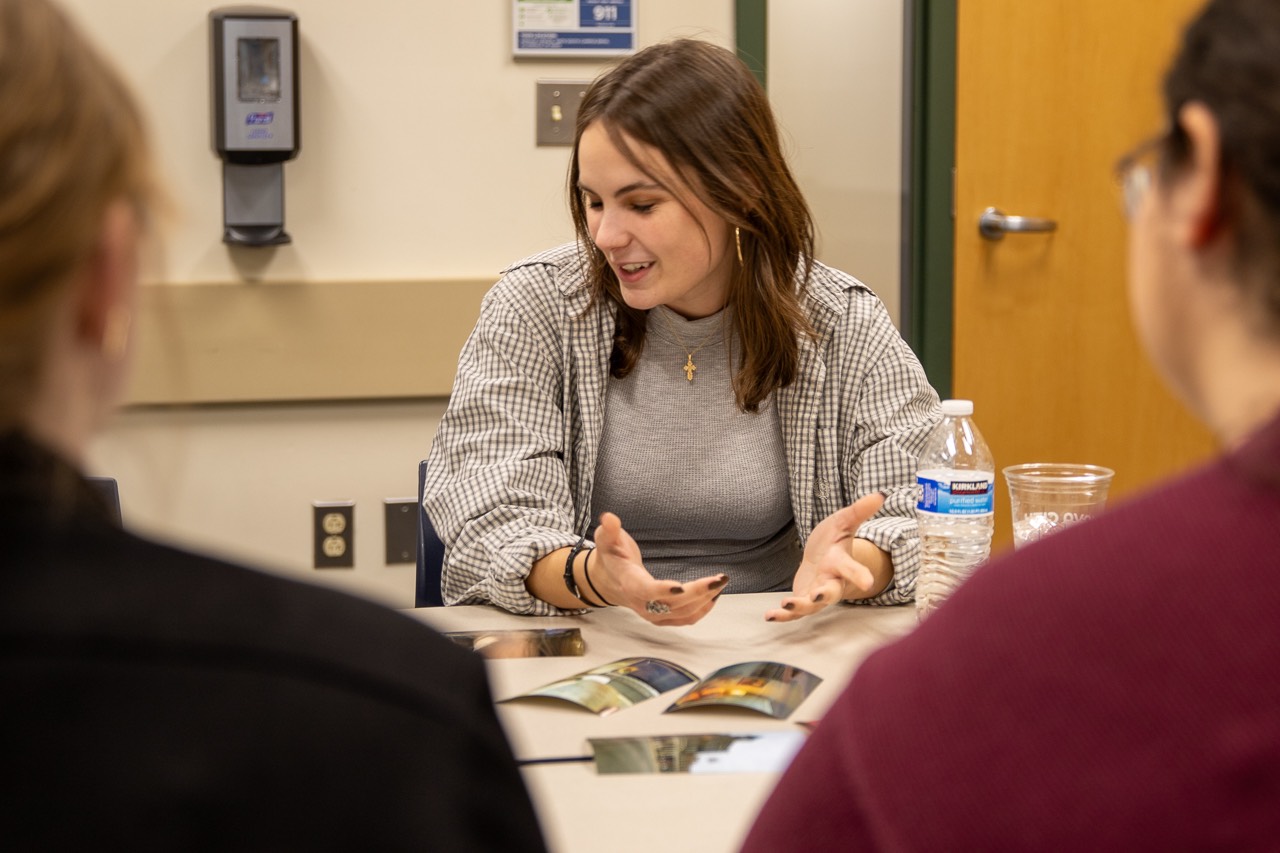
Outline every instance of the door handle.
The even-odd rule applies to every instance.
[[[989,240],[1001,240],[1007,232],[1018,233],[1051,232],[1057,229],[1057,223],[1051,219],[1006,215],[994,207],[987,207],[979,218],[978,228],[982,237]]]

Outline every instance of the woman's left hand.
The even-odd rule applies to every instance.
[[[867,541],[868,553],[879,565],[872,567],[854,557],[855,535],[862,522],[877,512],[884,503],[884,495],[873,493],[830,515],[816,526],[806,542],[802,561],[793,580],[793,595],[783,599],[781,607],[766,611],[765,618],[769,621],[791,621],[817,612],[833,603],[846,599],[868,597],[888,583],[879,576],[886,574],[891,578],[892,568],[887,555]]]

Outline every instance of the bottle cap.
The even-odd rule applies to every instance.
[[[973,402],[969,400],[953,399],[942,401],[941,406],[942,415],[947,416],[956,417],[963,416],[972,416],[974,408]]]

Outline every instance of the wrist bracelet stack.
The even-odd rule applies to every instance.
[[[602,606],[613,606],[598,590],[591,579],[590,572],[590,560],[595,549],[590,549],[584,562],[584,576],[590,589],[603,604]]]
[[[574,563],[578,554],[583,550],[585,541],[585,533],[572,547],[566,562],[564,576],[564,582],[569,593],[589,607],[597,608],[603,606],[594,604],[584,596],[580,592],[573,574]],[[588,563],[590,556],[590,552],[588,552]]]

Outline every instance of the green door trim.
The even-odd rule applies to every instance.
[[[920,359],[932,384],[942,397],[950,396],[953,382],[953,300],[954,284],[953,181],[954,169],[957,0],[904,0],[903,173],[901,323],[903,334]],[[736,52],[767,88],[767,0],[734,0]]]
[[[917,354],[933,386],[944,399],[951,395],[953,382],[954,212],[954,178],[956,111],[956,44],[957,0],[906,0],[906,41],[904,127],[906,161],[904,171],[903,327],[905,336]]]
[[[763,87],[767,88],[767,0],[735,0],[735,44],[738,57],[749,67]]]

